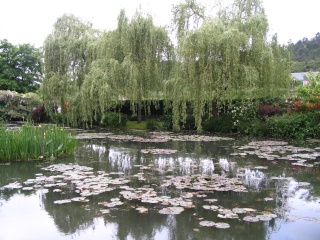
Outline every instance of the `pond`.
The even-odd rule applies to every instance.
[[[0,164],[0,240],[73,239],[183,239],[299,239],[309,240],[320,239],[320,141],[311,140],[299,145],[288,142],[225,136],[221,137],[190,135],[176,135],[172,133],[130,134],[118,135],[114,133],[101,134],[80,134],[77,148],[73,157],[42,162],[17,162]]]

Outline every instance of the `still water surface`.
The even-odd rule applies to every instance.
[[[264,158],[251,152],[245,147],[254,140],[248,138],[219,141],[175,141],[146,143],[104,138],[103,139],[79,140],[74,157],[46,162],[0,164],[0,240],[85,239],[174,239],[178,240],[193,239],[262,239],[315,240],[320,239],[320,175],[318,164],[320,159],[318,155],[320,143],[307,143],[303,146],[287,143],[291,146],[309,148],[306,152],[298,148],[292,149],[295,154],[299,153],[304,155],[295,155],[295,160],[269,159],[271,154],[284,155],[289,153],[279,154],[281,147]],[[30,190],[8,187],[9,183],[21,184],[42,175],[48,177],[57,173],[44,170],[45,167],[60,164],[74,164],[92,168],[91,174],[104,174],[108,177],[131,181],[125,184],[119,184],[109,191],[86,197],[89,202],[74,202],[57,205],[54,201],[79,197],[79,192],[72,184],[61,188],[61,192],[56,191],[57,187],[39,185]],[[247,191],[214,191],[182,189],[173,184],[166,186],[164,182],[179,176],[205,176],[205,177],[217,175],[227,178],[240,180]],[[184,199],[192,203],[194,207],[186,209],[179,214],[160,214],[159,210],[165,208],[159,203],[144,203],[139,200],[124,199],[121,186],[136,190],[141,187],[152,189],[160,196],[183,199],[184,194],[190,192],[194,196]],[[235,208],[251,209],[255,212],[239,213],[237,218],[232,219],[217,217],[222,210]],[[270,220],[251,222],[243,220],[246,215],[254,217],[259,214],[270,214],[277,215]],[[208,221],[228,223],[230,227],[225,229],[201,226],[200,221]],[[102,205],[118,197],[123,204],[109,208]],[[176,150],[169,153],[143,153],[147,149],[157,149]],[[144,207],[148,210],[143,215],[137,211],[137,207]],[[209,205],[217,206],[220,211],[204,209]],[[215,199],[215,202],[208,202],[207,199]],[[100,210],[111,210],[104,213]],[[313,160],[307,157],[313,155]]]

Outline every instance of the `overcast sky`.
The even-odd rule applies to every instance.
[[[116,0],[112,1],[108,0],[0,0],[0,39],[5,39],[14,44],[30,43],[37,47],[42,46],[46,36],[52,32],[53,26],[56,20],[64,14],[73,14],[77,17],[91,22],[95,28],[103,30],[111,30],[115,28],[118,15],[122,7],[126,10],[126,14],[130,19],[140,5],[143,12],[149,12],[154,18],[154,22],[159,25],[170,25],[172,4],[179,4],[182,0]],[[318,18],[320,6],[320,0],[264,0],[264,5],[269,22],[270,35],[277,33],[278,37],[280,43],[285,44],[290,40],[294,43],[305,37],[309,38],[313,38],[317,32],[320,32],[320,27]],[[201,2],[212,2],[215,0],[197,0]]]

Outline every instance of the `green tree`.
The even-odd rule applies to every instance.
[[[43,81],[42,89],[44,98],[45,106],[49,114],[52,114],[52,105],[59,105],[62,109],[63,116],[66,117],[65,121],[75,124],[79,121],[79,117],[81,105],[79,93],[86,74],[89,70],[90,64],[94,58],[94,52],[90,51],[90,45],[94,42],[97,31],[95,31],[90,23],[84,22],[72,15],[64,15],[55,22],[53,31],[46,39],[43,46],[44,64],[44,69],[45,77]]]
[[[129,22],[122,9],[118,18],[118,26],[116,30],[103,34],[96,43],[96,48],[98,53],[96,61],[92,65],[91,70],[85,79],[81,93],[82,99],[87,99],[83,104],[84,121],[92,121],[92,117],[97,117],[99,114],[103,116],[107,110],[109,110],[122,103],[124,99],[130,100],[132,110],[137,113],[138,118],[138,122],[141,122],[141,109],[143,104],[146,110],[150,103],[158,101],[162,96],[162,90],[163,76],[169,76],[162,73],[165,71],[169,71],[166,63],[172,58],[171,52],[172,48],[167,32],[165,28],[155,26],[151,16],[145,16],[141,13],[137,12]]]
[[[167,100],[172,100],[173,118],[174,129],[179,129],[181,121],[185,123],[187,114],[187,104],[191,105],[195,119],[197,131],[202,131],[202,118],[206,112],[210,112],[215,103],[224,104],[236,100],[257,98],[282,95],[288,92],[290,79],[290,59],[289,52],[286,48],[278,44],[276,36],[272,39],[271,43],[267,42],[267,36],[268,22],[260,1],[256,0],[235,0],[231,12],[220,12],[219,17],[211,19],[204,17],[202,25],[194,29],[184,29],[185,34],[178,34],[177,63],[174,72],[174,78],[167,85]],[[174,13],[189,12],[194,8],[195,1],[186,1],[186,4],[181,4],[173,9],[180,9],[180,11],[175,10]],[[187,21],[175,16],[176,25],[178,26]],[[182,17],[189,18],[185,13]],[[188,11],[183,8],[193,8]]]
[[[42,78],[41,71],[41,66],[40,53],[38,49],[29,44],[23,44],[16,46],[10,43],[5,39],[0,41],[0,90],[7,90],[16,91],[21,93],[32,92],[38,89]]]

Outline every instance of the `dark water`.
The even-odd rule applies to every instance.
[[[0,165],[0,240],[73,239],[179,239],[260,239],[315,240],[320,239],[320,174],[318,166],[319,158],[304,162],[313,164],[313,167],[292,165],[293,161],[281,160],[268,161],[253,155],[230,155],[253,140],[250,139],[239,139],[232,141],[204,142],[185,142],[147,143],[102,139],[104,140],[80,140],[74,157],[41,163],[13,163]],[[48,177],[51,173],[41,168],[58,163],[69,163],[92,167],[94,171],[122,172],[122,177],[130,180],[129,186],[135,188],[147,185],[155,190],[157,194],[178,197],[185,191],[174,187],[161,187],[162,182],[170,176],[178,176],[198,174],[206,175],[217,174],[230,178],[238,177],[249,192],[217,191],[199,191],[207,197],[192,197],[195,208],[187,209],[178,215],[164,215],[157,212],[163,207],[159,204],[142,203],[138,200],[123,200],[124,204],[111,209],[109,214],[101,214],[101,203],[120,196],[120,189],[88,197],[89,202],[75,202],[59,205],[53,201],[79,196],[72,188],[59,194],[51,188],[40,187],[36,190],[8,189],[3,186],[13,182],[22,183],[28,179],[35,178],[35,174],[41,173]],[[202,205],[208,205],[205,199],[218,199],[214,204],[224,209],[243,208],[252,208],[259,212],[268,212],[278,215],[270,221],[248,222],[242,220],[245,215],[239,213],[239,219],[222,219],[217,217],[218,212],[204,209]],[[202,220],[228,223],[231,228],[223,229],[200,226]],[[178,150],[172,154],[143,154],[140,150],[151,148]],[[134,209],[139,206],[143,206],[149,209],[148,214],[140,214]],[[319,151],[319,143],[311,143],[306,146]],[[133,175],[143,172],[144,179],[140,180]],[[151,168],[143,171],[137,165],[148,166]]]

